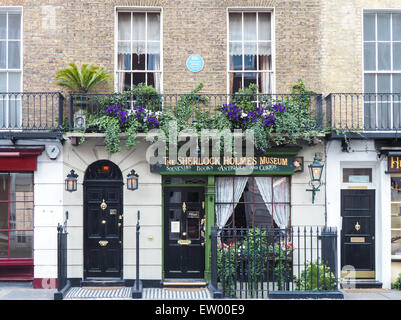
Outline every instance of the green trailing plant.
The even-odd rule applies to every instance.
[[[297,286],[297,290],[305,291],[326,290],[324,291],[335,290],[337,287],[337,282],[334,274],[331,270],[329,266],[324,263],[320,261],[318,262],[308,263],[306,269],[302,271],[300,277],[298,278],[294,275],[294,282]]]
[[[392,288],[397,290],[401,290],[401,273],[400,273],[397,278],[395,282],[392,284]]]
[[[76,92],[81,92],[86,93],[92,90],[97,86],[102,83],[108,81],[112,78],[112,75],[103,68],[96,66],[92,65],[84,64],[79,69],[75,63],[70,63],[68,68],[63,69],[57,72],[56,79],[58,80],[57,85],[65,86]]]

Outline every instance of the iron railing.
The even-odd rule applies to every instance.
[[[287,107],[296,108],[298,116],[303,118],[307,116],[311,120],[309,126],[312,129],[319,129],[323,127],[323,108],[322,104],[323,100],[321,94],[254,94],[252,95],[240,94],[229,95],[225,94],[168,94],[146,95],[136,95],[129,93],[101,94],[78,94],[74,93],[69,95],[69,131],[83,130],[85,120],[89,115],[103,114],[108,106],[117,105],[124,110],[132,110],[136,107],[141,107],[154,112],[170,110],[174,113],[176,117],[184,118],[189,122],[195,122],[204,121],[220,112],[223,105],[233,103],[240,107],[241,103],[260,108],[268,108],[275,104],[283,104]],[[204,114],[200,118],[200,112]],[[177,114],[179,108],[179,114]]]
[[[328,128],[333,130],[354,131],[384,131],[384,132],[401,130],[401,93],[364,93],[331,93],[326,98],[326,111],[328,122]]]
[[[337,229],[313,227],[298,227],[284,230],[266,229],[218,229],[214,226],[211,235],[212,287],[226,297],[237,298],[266,298],[273,291],[308,292],[327,292],[337,291],[338,287],[337,266]]]
[[[0,93],[0,130],[13,130],[36,131],[57,131],[62,129],[63,125],[63,118],[64,96],[59,92],[24,92],[22,93]]]

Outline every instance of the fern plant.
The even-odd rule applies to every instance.
[[[79,69],[75,63],[70,63],[68,68],[63,69],[57,72],[56,79],[58,80],[57,84],[62,86],[66,86],[76,92],[81,92],[86,93],[93,89],[98,85],[106,81],[109,81],[113,76],[103,68],[96,66],[92,65],[84,64]]]

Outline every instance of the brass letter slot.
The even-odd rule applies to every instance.
[[[365,237],[350,237],[350,242],[355,243],[364,243],[365,241]]]
[[[181,239],[177,241],[178,244],[183,245],[187,245],[191,244],[191,240],[185,240]]]

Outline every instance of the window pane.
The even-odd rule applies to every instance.
[[[6,61],[6,41],[0,41],[0,68],[5,69],[7,68]]]
[[[269,43],[258,43],[259,64],[259,70],[272,70],[271,51],[271,44]]]
[[[132,65],[133,70],[145,70],[145,54],[133,54],[132,57]]]
[[[343,171],[343,182],[346,183],[368,183],[372,182],[372,169],[370,168],[344,168]]]
[[[240,43],[230,43],[230,70],[242,70],[242,44]]]
[[[258,16],[258,40],[271,40],[271,14],[269,13],[259,13]]]
[[[117,69],[120,70],[131,70],[131,54],[118,54],[118,64]]]
[[[136,40],[145,40],[145,34],[146,30],[145,21],[145,13],[133,13],[133,38],[131,39]]]
[[[0,231],[0,258],[8,258],[8,232],[4,231]]]
[[[118,84],[119,92],[121,92],[131,90],[131,73],[125,72],[119,72],[121,73],[117,73],[118,80]]]
[[[8,92],[7,91],[7,73],[5,72],[0,72],[0,93]],[[4,96],[0,96],[0,100],[4,99]]]
[[[33,231],[11,231],[10,234],[10,239],[9,243],[10,249],[10,258],[33,258]]]
[[[378,37],[378,41],[382,40],[385,41],[390,41],[390,14],[386,13],[379,13],[381,14],[377,14],[377,27]]]
[[[11,200],[20,201],[33,201],[33,173],[11,173],[10,176],[11,183],[10,184],[10,192]]]
[[[148,27],[147,33],[148,39],[149,40],[160,40],[160,14],[158,13],[148,13],[147,19]]]
[[[118,16],[118,40],[131,40],[131,13],[127,13],[123,12],[125,13],[119,13]]]
[[[257,47],[256,43],[245,43],[244,46],[244,54],[245,52],[244,61],[244,69],[247,70],[257,70],[257,66],[256,53]]]
[[[21,68],[20,67],[20,42],[18,41],[9,41],[8,44],[8,68],[17,69]]]
[[[10,229],[33,229],[33,202],[10,202]]]
[[[257,84],[257,73],[244,73],[244,88],[250,87],[248,86],[251,84]]]
[[[378,43],[378,69],[381,70],[390,70],[391,68],[391,55],[390,50],[391,46],[390,43]]]
[[[393,43],[393,70],[401,70],[401,43]]]
[[[21,73],[19,72],[9,72],[9,84],[8,82],[9,88],[9,92],[21,92]]]
[[[141,83],[147,84],[146,83],[146,78],[145,73],[133,73],[133,86],[136,86],[140,84]]]
[[[237,40],[242,40],[242,17],[241,13],[230,13],[229,16],[229,39],[230,41]]]
[[[244,13],[244,40],[256,40],[256,13]]]
[[[13,99],[9,101],[9,127],[17,128],[20,127],[21,113],[21,100],[19,99]]]
[[[9,14],[8,17],[8,38],[11,39],[18,39],[18,41],[21,37],[21,15],[19,14]]]
[[[276,177],[274,178],[273,179],[273,198],[274,202],[289,202],[289,189],[288,191],[289,182],[288,177]]]
[[[367,41],[374,41],[375,39],[375,14],[364,14],[364,26],[363,24],[364,30],[364,40]]]
[[[268,72],[260,72],[258,76],[259,76],[259,93],[265,94],[269,94],[272,93],[272,73]]]
[[[401,14],[397,13],[399,14],[394,14],[392,15],[393,31],[392,29],[393,37],[393,41],[401,41]]]
[[[158,42],[151,42],[149,43],[148,44],[148,51],[147,49],[148,54],[148,58],[147,69],[150,70],[160,70],[160,43]]]
[[[401,74],[394,74],[393,77],[393,88],[392,93],[397,93],[401,94]],[[399,95],[397,98],[399,99]]]
[[[155,73],[147,73],[147,83],[149,86],[153,86],[159,93],[161,89],[160,85],[161,81],[161,73],[157,72],[153,72]]]
[[[0,229],[8,229],[8,203],[6,202],[0,202]]]
[[[365,43],[364,46],[364,70],[376,70],[376,54],[375,43]]]
[[[230,73],[230,93],[236,93],[241,87],[242,89],[242,73]]]
[[[6,31],[6,14],[0,14],[0,39],[5,39],[7,38]]]
[[[364,92],[367,93],[375,93],[376,91],[375,80],[376,76],[373,74],[365,74],[364,79]],[[365,99],[368,98],[369,100],[369,97],[365,97]]]
[[[384,74],[378,74],[377,79],[377,93],[389,93],[391,92],[390,79],[390,75]],[[384,96],[381,98],[382,97],[378,97],[378,99],[382,99],[382,101],[387,100],[387,96]]]

